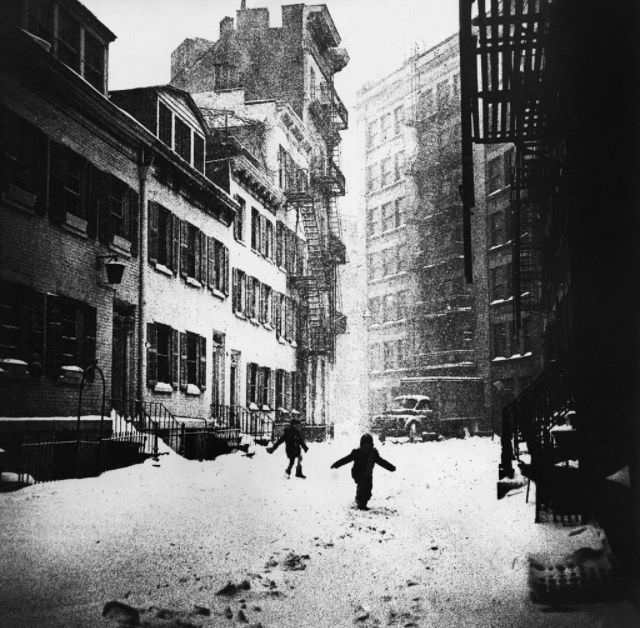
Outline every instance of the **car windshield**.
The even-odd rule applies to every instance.
[[[410,410],[415,408],[416,404],[416,400],[413,398],[395,398],[393,405],[393,409],[398,410]]]
[[[428,399],[422,399],[417,404],[415,409],[419,411],[422,410],[429,410],[431,409],[430,402]]]

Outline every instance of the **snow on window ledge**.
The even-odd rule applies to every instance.
[[[195,288],[201,289],[202,288],[202,284],[196,279],[192,277],[186,277],[185,280],[186,284],[191,286]]]
[[[22,360],[9,358],[0,360],[0,378],[14,377],[25,376],[29,374],[28,363]]]
[[[226,299],[226,295],[222,292],[216,288],[213,288],[212,290],[212,294],[216,297],[222,300]]]
[[[160,263],[156,263],[154,269],[155,267],[155,270],[161,273],[170,277],[173,277],[174,275],[173,271],[166,266]]]
[[[199,387],[195,384],[191,383],[188,383],[185,392],[185,394],[192,396],[199,396],[201,395],[201,391]]]
[[[153,391],[159,393],[169,393],[169,394],[173,392],[173,388],[171,384],[166,382],[157,382],[153,388]]]

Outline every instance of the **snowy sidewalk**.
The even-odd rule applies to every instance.
[[[570,530],[533,523],[533,503],[525,504],[524,490],[496,501],[495,484],[499,444],[486,438],[383,446],[380,453],[399,468],[395,474],[376,467],[370,512],[352,509],[355,488],[347,467],[331,471],[328,466],[358,444],[351,439],[311,445],[303,463],[307,479],[284,479],[285,455],[280,449],[270,456],[260,446],[252,459],[239,453],[204,462],[187,461],[172,453],[161,457],[159,468],[151,462],[106,473],[100,477],[36,485],[11,494],[0,494],[0,626],[11,628],[51,626],[117,626],[118,609],[112,609],[112,617],[102,618],[104,604],[115,599],[139,610],[142,626],[225,626],[259,624],[265,627],[404,626],[549,626],[620,627],[640,625],[630,603],[602,604],[572,613],[548,612],[528,599],[528,553],[563,550]],[[234,595],[216,595],[228,583],[242,585]]]

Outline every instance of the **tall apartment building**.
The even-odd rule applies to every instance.
[[[281,171],[301,172],[295,176],[286,175],[283,181],[288,205],[294,208],[304,229],[308,255],[304,275],[290,278],[290,285],[307,304],[308,341],[303,349],[305,356],[299,363],[299,370],[305,370],[304,381],[308,383],[307,413],[311,419],[321,423],[328,418],[332,368],[335,358],[336,335],[346,330],[346,320],[340,309],[337,266],[346,262],[336,198],[345,194],[345,179],[339,167],[340,131],[348,127],[348,115],[333,86],[333,76],[347,64],[347,52],[339,47],[340,37],[325,5],[294,4],[282,7],[282,27],[270,27],[268,10],[264,8],[246,9],[243,4],[235,19],[226,16],[221,22],[218,40],[187,39],[172,53],[171,83],[196,95],[222,93],[242,87],[246,103],[267,100],[288,103],[309,134],[309,144],[304,161],[289,160],[284,147],[278,171],[272,163],[268,172],[273,182],[277,182]]]
[[[512,302],[504,291],[510,280],[508,264],[500,258],[500,249],[510,250],[505,221],[510,213],[508,146],[503,146],[487,157],[482,146],[473,150],[476,167],[476,211],[473,217],[474,256],[472,261],[473,283],[466,282],[463,243],[462,206],[458,189],[461,184],[459,46],[456,34],[423,53],[416,54],[389,76],[363,87],[359,93],[359,109],[365,132],[366,203],[369,334],[369,414],[379,413],[399,392],[430,394],[442,420],[448,420],[453,433],[463,426],[475,431],[495,425],[508,390],[525,381],[534,367],[529,344],[522,348],[506,341],[512,338]]]

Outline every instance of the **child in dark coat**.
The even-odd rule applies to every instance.
[[[373,445],[373,437],[369,434],[364,434],[361,438],[359,448],[354,450],[347,456],[338,460],[331,465],[331,468],[337,468],[353,461],[353,465],[351,472],[352,477],[357,485],[356,498],[356,502],[358,509],[367,510],[367,503],[371,497],[372,493],[372,479],[373,467],[377,464],[390,471],[395,471],[396,467],[392,464],[381,457],[376,449]]]
[[[299,420],[292,419],[289,426],[285,428],[282,435],[272,447],[267,448],[268,453],[273,453],[284,441],[286,454],[289,460],[289,464],[285,472],[289,477],[296,458],[298,461],[296,471],[296,477],[302,478],[306,478],[302,471],[302,455],[301,448],[307,453],[308,449],[302,434],[298,428]]]

